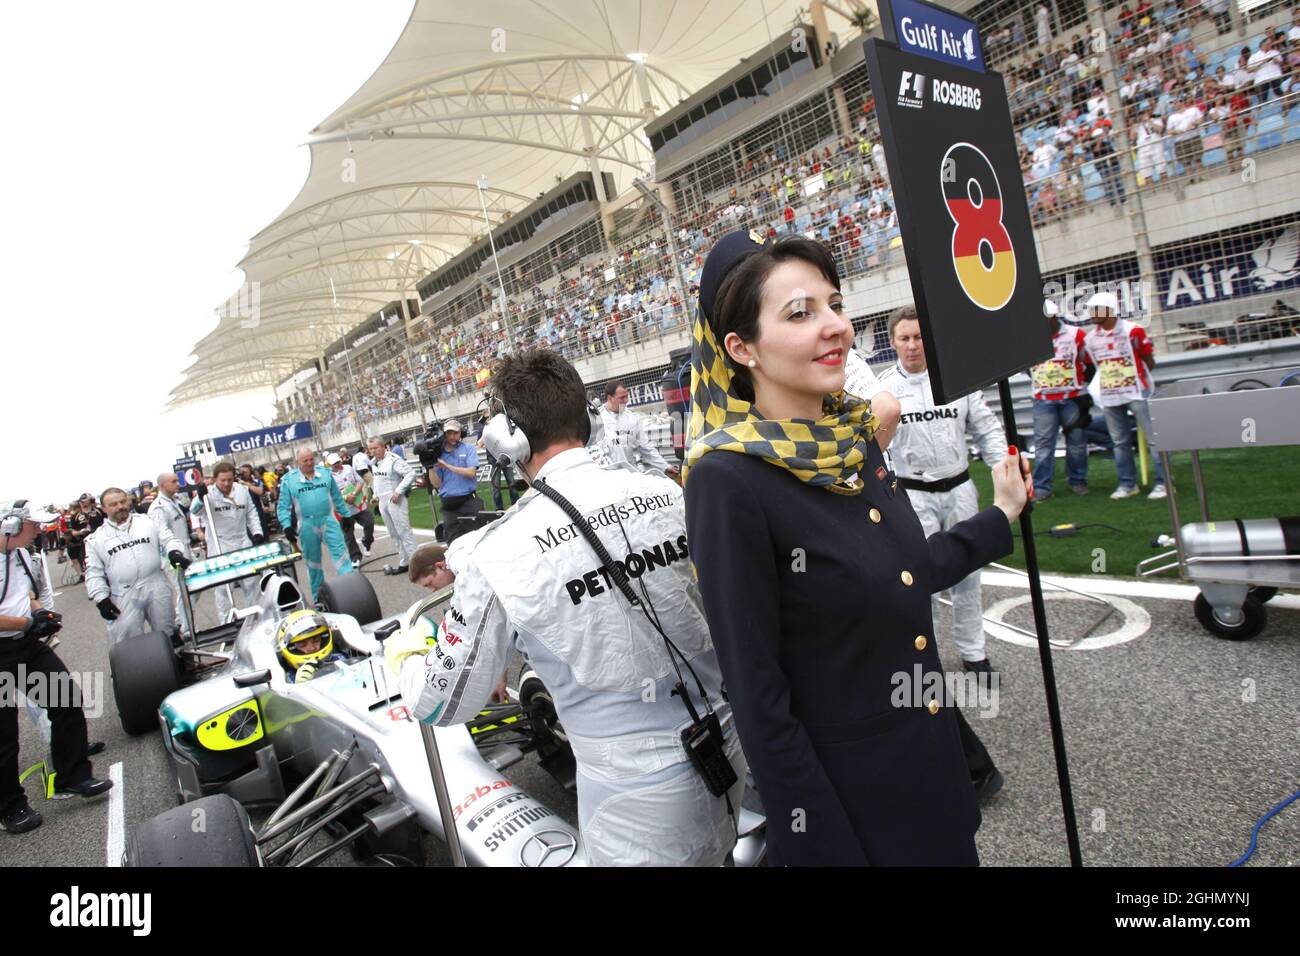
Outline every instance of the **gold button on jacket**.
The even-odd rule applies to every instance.
[[[923,635],[918,635],[915,639],[914,643],[916,650],[923,651],[926,647],[928,642],[926,637]]]
[[[874,523],[880,523],[882,519],[880,511],[875,508],[871,508],[869,512],[869,518]]]
[[[930,701],[927,709],[931,715],[936,715],[940,709],[940,705],[937,699]]]
[[[913,576],[908,570],[902,571],[900,576],[901,580],[904,585],[911,586],[913,582]]]

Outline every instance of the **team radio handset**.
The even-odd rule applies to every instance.
[[[725,752],[723,735],[717,713],[709,709],[702,719],[692,704],[673,655],[676,649],[647,607],[648,600],[642,601],[631,588],[624,568],[614,560],[577,508],[544,480],[535,480],[532,487],[559,506],[571,520],[602,562],[614,584],[632,606],[641,609],[652,626],[664,640],[679,679],[674,692],[684,702],[693,722],[681,731],[681,740],[685,751],[692,764],[700,774],[711,794],[721,798],[739,780]],[[707,705],[707,699],[696,677],[701,697]]]

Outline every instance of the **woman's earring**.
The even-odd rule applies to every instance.
[[[747,364],[749,368],[755,368],[757,364],[756,360],[750,359]]]

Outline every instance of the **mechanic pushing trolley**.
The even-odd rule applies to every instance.
[[[455,540],[432,586],[457,585],[451,606],[442,621],[428,620],[387,642],[387,659],[399,676],[404,699],[418,719],[444,726],[471,720],[488,701],[514,647],[521,650],[551,693],[576,759],[580,830],[589,861],[597,865],[719,865],[735,844],[746,766],[721,689],[721,679],[687,552],[681,489],[665,477],[599,467],[584,447],[591,427],[581,378],[573,367],[552,352],[539,350],[505,357],[494,376],[492,393],[504,408],[486,427],[483,440],[496,459],[521,467],[533,488],[501,520]]]

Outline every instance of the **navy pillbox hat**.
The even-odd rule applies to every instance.
[[[720,239],[712,248],[705,261],[699,285],[699,306],[707,322],[713,322],[713,311],[718,291],[723,281],[733,268],[750,255],[760,251],[770,241],[756,230],[740,230],[728,234]]]

